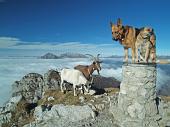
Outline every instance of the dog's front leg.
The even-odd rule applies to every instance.
[[[156,50],[153,46],[150,50],[150,58],[152,59],[152,63],[156,63]]]
[[[136,61],[135,59],[136,63],[140,62],[138,60],[139,53],[138,55],[138,49],[139,45],[138,47],[137,43],[136,41],[135,51],[136,53]]]
[[[132,49],[132,63],[135,63],[135,59],[136,53],[135,47],[136,46],[132,47],[131,51]]]
[[[150,47],[150,42],[147,42],[146,46],[145,49],[146,47],[145,58],[145,63],[149,63],[148,62],[149,55],[150,49],[149,45]]]
[[[128,62],[128,48],[126,47],[124,47],[124,51],[125,55],[124,62]]]

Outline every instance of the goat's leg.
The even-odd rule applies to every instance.
[[[89,89],[86,84],[85,86],[84,84],[84,88],[87,93],[89,93]]]
[[[66,84],[65,81],[63,86],[65,91],[66,91]]]
[[[89,83],[93,84],[94,79],[92,75],[91,77],[91,82]]]
[[[84,94],[84,86],[82,84],[80,88],[81,90],[81,94]]]
[[[63,86],[63,80],[61,80],[60,89],[61,87],[61,92],[65,92],[63,90],[62,84]]]
[[[124,51],[125,55],[124,62],[128,62],[128,48],[124,47]]]
[[[76,85],[73,84],[73,86],[74,96],[77,96],[76,91]]]

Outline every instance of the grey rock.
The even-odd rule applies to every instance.
[[[51,124],[55,125],[59,125],[57,126],[64,124],[63,121],[71,122],[75,122],[80,121],[84,119],[93,118],[95,117],[95,113],[93,111],[88,105],[80,106],[76,106],[72,105],[70,106],[66,106],[59,104],[61,105],[54,105],[51,109],[50,111],[44,111],[43,113],[41,106],[36,107],[35,111],[34,112],[34,116],[37,124],[42,125],[42,123],[48,123],[49,126]]]
[[[22,96],[18,96],[10,98],[10,100],[4,105],[5,106],[1,108],[0,113],[0,125],[2,125],[4,123],[9,123],[11,119],[12,115],[11,112],[15,111],[17,105],[22,98]]]
[[[63,119],[63,117],[56,118],[50,119],[47,121],[43,122],[43,121],[38,123],[34,122],[33,122],[30,124],[25,125],[24,127],[31,127],[29,126],[34,127],[120,127],[114,123],[114,120],[112,116],[108,111],[103,111],[105,112],[101,112],[96,118],[96,114],[94,114],[94,118],[91,117],[87,118],[77,121],[78,120],[74,121],[75,120],[71,121],[69,120],[71,119]]]
[[[161,119],[160,117],[161,121],[160,119],[159,124],[163,127],[165,127],[168,126],[166,127],[170,126],[170,121],[169,123],[170,119],[170,102],[168,102],[161,100],[159,103],[158,107],[159,111],[159,115],[161,115]]]
[[[88,93],[86,92],[85,91],[85,95],[93,95],[97,92],[95,90],[91,89],[90,89]]]
[[[104,104],[96,104],[95,106],[97,110],[101,111],[104,110],[105,106]]]
[[[21,94],[20,96],[18,96],[10,98],[10,99],[5,105],[4,109],[4,113],[7,112],[14,111],[17,105],[22,98]]]
[[[25,98],[27,102],[31,103],[35,102],[36,98],[40,98],[42,97],[43,87],[44,83],[42,75],[35,73],[30,73],[28,74],[21,79],[20,81],[16,81],[12,86],[12,94],[13,98],[15,96],[20,96],[20,95],[24,98]]]
[[[0,126],[4,123],[9,123],[11,119],[12,115],[10,112],[9,113],[1,114],[0,115]]]
[[[83,96],[80,96],[79,99],[81,103],[84,103],[85,99]]]
[[[56,70],[49,70],[48,72],[44,74],[44,81],[43,92],[44,92],[48,90],[56,90],[60,88],[59,86],[60,86],[61,79],[58,71]]]

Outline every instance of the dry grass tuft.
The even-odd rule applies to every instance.
[[[160,96],[162,100],[166,102],[170,102],[170,96]]]
[[[117,93],[121,90],[118,88],[105,88],[105,90],[108,95],[112,95]]]
[[[11,127],[15,124],[16,125],[18,125],[18,127],[22,127],[22,126],[31,122],[32,121],[34,121],[33,115],[33,111],[29,114],[27,114],[25,110],[26,102],[25,100],[21,100],[17,105],[16,109],[14,110],[16,111],[11,112],[12,116],[11,121],[8,123],[2,124],[2,127]]]
[[[65,94],[63,93],[59,90],[49,90],[48,92],[47,90],[44,96],[45,97],[41,99],[38,103],[38,105],[50,104],[54,105],[57,104],[72,105],[81,105],[79,98],[79,96],[83,96],[85,98],[85,102],[89,101],[89,100],[93,99],[93,96],[89,95],[80,94],[79,92],[78,96],[74,97],[76,96],[73,96],[73,92],[71,91],[67,91]],[[50,101],[50,102],[46,99],[51,96],[54,97],[54,101]]]

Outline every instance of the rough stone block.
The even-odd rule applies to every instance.
[[[158,127],[158,119],[154,119],[157,114],[157,110],[155,101],[156,95],[156,66],[153,64],[148,65],[146,64],[126,64],[128,65],[123,65],[122,69],[123,79],[121,83],[119,96],[118,97],[118,107],[119,115],[115,117],[121,127]]]

